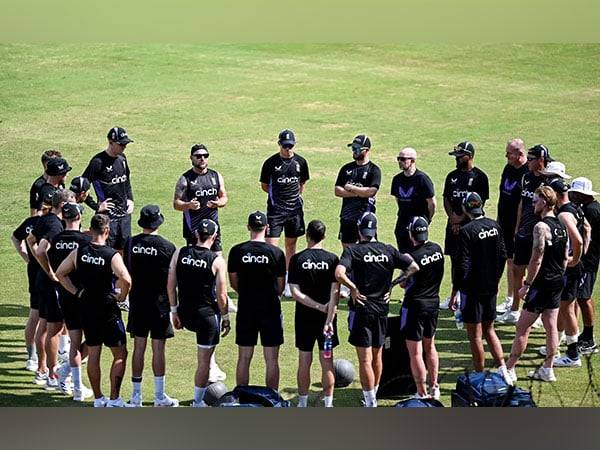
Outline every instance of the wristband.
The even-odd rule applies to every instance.
[[[222,321],[230,321],[229,313],[225,314],[224,313],[221,317]]]
[[[178,309],[178,305],[174,306],[170,306],[170,312],[174,314],[176,314]]]

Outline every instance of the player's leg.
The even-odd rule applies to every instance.
[[[418,395],[422,397],[427,396],[427,388],[426,384],[427,372],[423,357],[423,346],[421,341],[415,341],[406,339],[406,345],[409,353],[411,372],[416,385]]]
[[[298,392],[299,400],[298,407],[306,407],[307,405],[308,396],[310,384],[310,372],[313,356],[311,351],[305,351],[299,350],[297,377]]]
[[[254,350],[254,346],[246,346],[238,345],[238,358],[236,368],[236,385],[249,385],[249,374],[250,364],[253,356]]]
[[[103,398],[101,387],[101,370],[100,361],[102,346],[100,345],[88,345],[88,358],[87,371],[94,397],[99,402],[95,402],[95,406],[101,402]],[[104,404],[107,402],[104,398]]]
[[[280,375],[279,360],[279,346],[263,346],[263,353],[265,360],[266,369],[265,374],[265,382],[266,386],[278,391],[279,385]]]
[[[322,383],[323,395],[324,407],[333,407],[333,396],[335,380],[334,370],[333,363],[333,353],[330,358],[324,358],[324,352],[320,350],[319,355],[319,359],[321,367],[322,374],[321,379]]]
[[[134,336],[134,346],[132,358],[131,378],[132,384],[132,396],[129,402],[130,406],[141,407],[143,399],[142,390],[142,385],[145,353],[147,345],[147,337],[138,336]]]
[[[533,312],[525,309],[522,311],[516,326],[516,334],[511,349],[511,353],[506,365],[509,370],[514,369],[518,361],[527,347],[528,337],[532,326],[539,316],[539,312]]]
[[[206,346],[198,344],[197,349],[197,366],[194,378],[194,400],[192,404],[193,407],[200,407],[207,406],[204,401],[204,397],[209,381],[210,361],[215,349],[215,346]]]

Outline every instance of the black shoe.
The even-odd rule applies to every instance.
[[[593,338],[589,340],[587,340],[579,341],[577,345],[579,352],[584,355],[590,355],[596,353],[598,353],[598,347]]]

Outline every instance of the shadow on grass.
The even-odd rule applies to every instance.
[[[0,304],[0,317],[25,317],[25,318],[29,316],[29,308],[23,305],[17,304]]]

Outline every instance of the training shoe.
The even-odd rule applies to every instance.
[[[547,382],[555,382],[556,378],[554,372],[552,368],[539,367],[539,368],[535,370],[528,373],[528,377],[534,380],[542,381]]]
[[[417,392],[410,398],[415,399],[430,399],[433,397],[429,394],[421,395]]]
[[[57,376],[53,377],[48,376],[47,380],[46,381],[46,385],[45,389],[51,391],[60,389],[59,388],[59,381]]]
[[[554,360],[553,361],[553,366],[556,367],[573,367],[578,368],[582,366],[581,359],[581,358],[572,359],[567,355],[565,354],[564,356],[560,357],[555,356]]]
[[[506,296],[503,302],[497,305],[496,309],[497,313],[504,313],[512,308],[513,298],[514,297]]]
[[[59,381],[65,381],[71,374],[71,369],[70,364],[67,362],[59,366],[55,371],[59,379]]]
[[[32,372],[36,372],[38,367],[38,360],[28,359],[26,362],[25,369]]]
[[[436,400],[438,400],[441,398],[441,394],[439,384],[438,386],[430,387],[429,389],[429,393],[430,397]]]
[[[230,297],[227,297],[228,305],[228,313],[237,313],[238,309],[238,308],[234,302]]]
[[[154,407],[177,407],[179,406],[179,402],[177,399],[171,398],[167,395],[163,393],[163,397],[160,399],[156,399],[155,397],[154,403]]]
[[[520,311],[514,311],[510,310],[501,316],[496,318],[496,321],[503,324],[509,324],[513,325],[516,324],[519,319],[520,315]]]
[[[540,346],[538,349],[538,353],[542,356],[547,356],[547,347],[545,346]],[[560,351],[557,347],[555,358],[560,357]]]
[[[498,366],[497,373],[502,375],[507,384],[512,386],[513,384],[513,380],[512,376],[505,365],[503,365],[499,367]]]
[[[535,329],[543,328],[543,323],[541,319],[541,317],[538,317],[534,323],[532,324],[532,328]]]
[[[220,381],[225,381],[226,379],[226,373],[220,369],[220,368],[216,363],[215,365],[210,367],[209,370],[209,377],[208,379],[209,383],[214,383]]]
[[[589,355],[594,354],[599,352],[598,347],[593,338],[590,340],[580,340],[577,345],[579,352],[583,355]]]
[[[106,406],[108,408],[126,408],[130,407],[120,396],[116,399],[107,401]]]
[[[34,378],[33,383],[37,385],[44,386],[47,384],[48,377],[49,373],[48,371],[41,373],[40,372],[36,370]]]
[[[108,399],[104,396],[102,396],[102,397],[94,399],[93,407],[97,408],[100,407],[106,407],[108,402]]]
[[[199,402],[193,401],[192,402],[191,407],[196,408],[200,408],[209,407],[208,403],[207,405],[203,400]]]
[[[129,407],[134,407],[138,408],[143,406],[142,396],[141,393],[136,393],[134,392],[131,397],[129,401],[130,402],[127,402]]]
[[[92,396],[93,396],[93,391],[89,388],[85,386],[82,384],[80,389],[74,389],[73,392],[73,400],[76,401],[80,402],[84,401]]]
[[[59,378],[58,386],[58,390],[65,395],[69,396],[73,395],[73,384],[70,379],[60,380]]]

